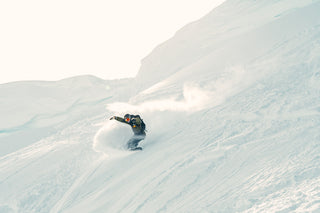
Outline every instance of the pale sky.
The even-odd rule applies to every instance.
[[[202,17],[224,1],[224,0],[124,0],[22,0],[5,0],[0,2],[0,83],[25,80],[56,80],[79,75],[90,74],[105,79],[112,79],[128,77],[134,77],[138,72],[141,60],[146,56],[158,45],[171,37],[185,25]]]

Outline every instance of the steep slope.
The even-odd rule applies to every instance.
[[[110,92],[86,96],[76,117],[69,118],[70,123],[57,127],[54,122],[46,123],[57,130],[35,143],[30,143],[3,155],[0,159],[0,191],[6,193],[0,193],[0,212],[278,212],[317,212],[320,208],[320,98],[320,1],[251,1],[229,0],[202,19],[183,28],[172,39],[158,47],[143,62],[142,68],[134,82],[123,84],[124,92],[112,86]],[[127,127],[105,119],[107,115],[128,113],[141,114],[147,124],[148,136],[142,144],[143,152],[129,152],[121,149],[130,134]],[[1,132],[7,137],[18,134],[14,132]],[[100,84],[96,83],[90,87],[98,89]],[[80,94],[89,88],[84,86]],[[114,98],[104,99],[111,94]],[[58,91],[56,84],[52,91]],[[103,110],[107,103],[107,113]],[[100,86],[105,88],[105,81]]]
[[[254,27],[247,29],[240,27],[237,33],[226,31],[227,41],[213,46],[209,53],[201,53],[199,58],[193,61],[184,55],[173,62],[177,45],[161,53],[155,51],[150,57],[149,75],[143,68],[136,81],[156,84],[132,98],[130,104],[116,103],[109,105],[109,109],[119,111],[126,109],[141,111],[149,122],[150,133],[145,145],[145,152],[118,159],[116,163],[100,166],[100,172],[87,180],[89,190],[81,193],[89,195],[76,201],[76,205],[71,204],[65,205],[67,212],[74,212],[85,209],[91,212],[207,212],[231,212],[316,211],[320,209],[319,202],[320,165],[319,161],[320,147],[319,138],[320,111],[319,90],[319,62],[320,56],[319,41],[319,2],[308,2],[304,1],[305,5],[282,2],[281,14],[273,14],[278,2],[260,4],[247,1],[245,6],[252,5],[251,14],[247,14],[249,8],[245,7],[244,13],[256,22]],[[163,66],[180,68],[164,74],[159,72],[159,59],[171,58],[172,66],[165,62]],[[221,9],[235,11],[234,18],[238,17],[242,8],[233,1],[229,1]],[[202,30],[194,26],[193,35],[176,36],[173,40],[182,40],[188,38],[200,46],[197,42],[198,37],[196,33]],[[269,19],[263,20],[257,18],[262,10]],[[192,47],[184,51],[194,55]]]
[[[159,46],[148,56],[143,61],[142,66],[138,74],[137,79],[145,84],[142,88],[146,88],[165,79],[175,73],[201,60],[206,56],[216,54],[211,56],[212,64],[216,66],[210,69],[213,71],[220,64],[231,66],[244,58],[253,57],[254,50],[258,57],[261,52],[268,48],[272,49],[272,43],[279,42],[287,40],[301,30],[303,24],[314,24],[312,20],[309,23],[306,19],[315,19],[318,17],[302,14],[293,13],[303,7],[318,1],[306,0],[301,1],[297,0],[264,0],[260,1],[244,0],[229,0],[203,18],[195,22],[188,25],[177,32],[175,37]],[[250,51],[248,55],[247,51]]]

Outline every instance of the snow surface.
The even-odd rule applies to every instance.
[[[201,19],[184,27],[173,38],[157,47],[142,63],[141,69],[136,78],[116,81],[106,81],[90,76],[82,76],[55,82],[19,82],[0,85],[0,212],[207,212],[320,212],[320,5],[320,1],[310,0],[229,0]],[[123,124],[108,120],[113,115],[122,115],[126,113],[141,114],[147,126],[147,137],[140,145],[145,149],[141,152],[129,152],[123,148],[132,131]]]

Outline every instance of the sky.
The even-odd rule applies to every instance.
[[[156,46],[167,40],[185,25],[202,17],[225,0],[138,0],[134,1],[126,0],[111,1],[107,0],[57,0],[53,1],[43,0],[11,0],[0,2],[0,71],[1,75],[0,84],[14,81],[29,80],[58,80],[69,77],[89,74],[105,79],[113,79],[133,77],[137,74],[142,59],[148,55]]]

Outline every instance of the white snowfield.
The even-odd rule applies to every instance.
[[[52,212],[228,212],[320,212],[320,0],[228,0],[203,18],[184,27],[171,39],[157,47],[142,63],[141,69],[136,78],[116,81],[106,81],[90,76],[82,76],[55,82],[19,82],[0,85],[0,212]],[[147,125],[147,137],[141,144],[143,151],[129,152],[123,148],[132,134],[130,127],[108,118],[114,115],[122,116],[127,113],[140,114]]]

